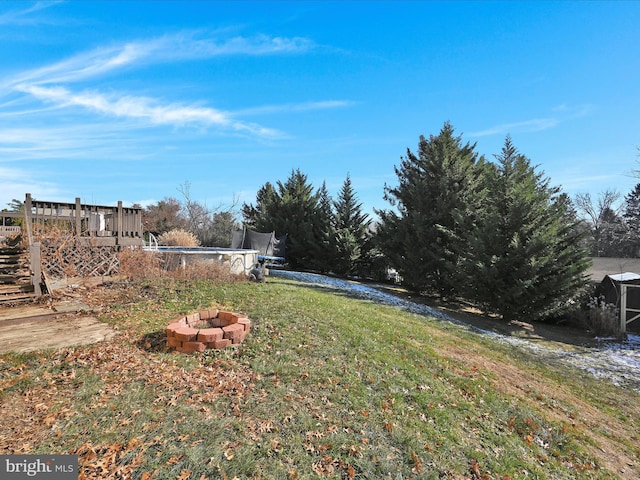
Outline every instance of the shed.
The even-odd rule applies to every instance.
[[[621,285],[636,285],[640,286],[640,274],[632,272],[626,272],[618,274],[610,274],[606,275],[596,289],[596,296],[603,295],[605,303],[613,304],[620,310],[621,304],[620,300],[621,294]],[[626,308],[636,310],[640,310],[640,287],[636,288],[627,288],[627,303]],[[640,319],[637,319],[632,322],[628,323],[626,327],[627,331],[640,332]],[[631,318],[632,313],[628,312],[627,318]]]

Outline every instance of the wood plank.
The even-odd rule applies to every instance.
[[[0,324],[0,353],[15,352],[19,353],[45,349],[55,349],[98,342],[111,339],[118,333],[109,326],[91,316],[77,317],[51,317],[45,321],[32,320],[24,322],[18,325],[12,324]]]
[[[77,300],[67,300],[63,301],[57,301],[54,306],[50,307],[39,305],[25,305],[13,307],[0,307],[0,321],[16,319],[27,319],[31,317],[38,317],[74,313],[87,313],[91,310],[89,306]]]
[[[21,275],[19,271],[15,274],[0,274],[0,283],[19,283],[19,281],[24,279],[26,278],[29,282],[30,280],[30,275]]]
[[[13,293],[28,292],[32,292],[34,291],[30,281],[30,277],[25,277],[16,282],[10,283],[4,283],[0,282],[0,295]]]
[[[0,295],[0,309],[7,305],[12,305],[16,303],[22,303],[28,301],[32,301],[36,299],[35,293],[30,292],[26,292],[24,293],[20,293]]]

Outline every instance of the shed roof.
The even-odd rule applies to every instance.
[[[591,280],[595,282],[600,282],[605,276],[610,275],[621,274],[624,272],[640,272],[640,259],[636,258],[624,258],[602,257],[591,257],[592,264],[586,273]]]
[[[635,273],[631,272],[625,272],[623,273],[606,275],[614,281],[622,283],[636,280],[640,280],[640,274]]]

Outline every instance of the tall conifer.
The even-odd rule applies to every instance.
[[[356,194],[352,186],[350,177],[348,174],[339,193],[338,199],[334,203],[335,210],[334,219],[334,226],[336,242],[336,257],[334,267],[337,274],[352,275],[357,273],[361,262],[366,254],[367,231],[369,224],[368,215],[362,212],[362,205],[358,202]]]
[[[549,180],[535,170],[525,156],[520,154],[507,136],[501,152],[497,157],[497,165],[484,169],[483,181],[486,188],[482,208],[477,210],[475,226],[468,232],[469,245],[464,260],[467,295],[490,311],[501,314],[507,321],[516,318],[527,320],[544,318],[560,313],[568,304],[568,300],[574,297],[585,282],[584,272],[589,264],[584,250],[580,245],[580,236],[567,211],[567,202],[559,193],[559,189],[550,187]]]
[[[466,214],[473,205],[475,173],[474,168],[477,158],[474,144],[462,143],[461,137],[455,136],[453,128],[447,121],[437,136],[420,137],[417,155],[409,150],[395,171],[399,182],[398,187],[385,187],[385,198],[395,209],[377,211],[380,221],[377,236],[378,245],[393,266],[400,272],[405,284],[417,291],[429,291],[451,296],[455,291],[458,283],[457,275],[462,238],[465,230]]]

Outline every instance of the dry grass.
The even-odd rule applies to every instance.
[[[208,262],[201,262],[184,265],[173,265],[157,253],[140,250],[127,249],[119,253],[120,274],[133,281],[150,280],[165,278],[180,280],[209,280],[225,282],[245,281],[248,279],[243,275],[231,274],[228,264],[219,264]]]
[[[158,244],[165,246],[173,246],[192,247],[199,246],[200,243],[196,236],[190,232],[180,229],[176,229],[163,233],[158,239]]]

